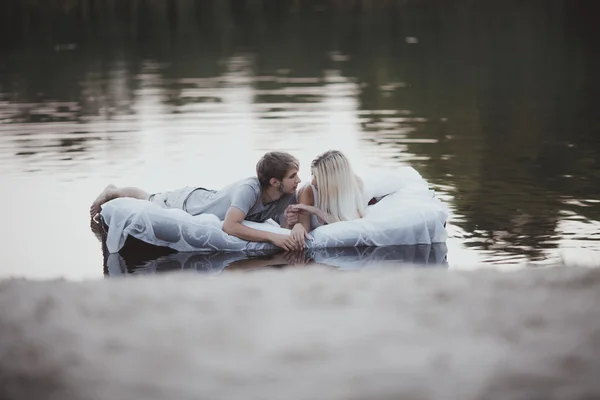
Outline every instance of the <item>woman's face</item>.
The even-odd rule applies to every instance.
[[[311,173],[311,184],[317,189],[318,189],[316,179],[314,173],[315,172]]]

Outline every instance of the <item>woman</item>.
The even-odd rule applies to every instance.
[[[295,242],[304,244],[304,238],[308,238],[308,232],[322,225],[361,218],[365,215],[366,203],[363,190],[363,182],[354,172],[349,161],[342,152],[335,150],[330,150],[316,157],[311,164],[312,179],[311,184],[303,186],[298,193],[298,204],[290,206],[287,214],[288,226],[293,226],[291,236]]]

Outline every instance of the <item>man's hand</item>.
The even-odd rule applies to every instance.
[[[298,223],[296,224],[295,224],[291,232],[290,236],[296,245],[302,250],[305,246],[305,239],[309,239],[309,236],[306,230],[302,224]]]
[[[283,253],[287,263],[290,265],[305,265],[311,260],[307,260],[306,255],[304,251],[297,251],[293,252],[289,252]]]
[[[271,243],[276,246],[286,251],[291,251],[300,250],[301,248],[294,240],[290,235],[273,234],[271,238]]]
[[[293,205],[289,205],[286,209],[284,214],[287,222],[288,227],[294,227],[299,221],[299,213],[295,210],[293,209]]]

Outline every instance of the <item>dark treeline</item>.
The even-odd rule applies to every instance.
[[[160,36],[164,28],[175,34],[192,36],[209,32],[225,32],[234,29],[253,27],[260,29],[285,23],[285,19],[294,15],[310,13],[317,14],[346,13],[370,13],[399,8],[406,1],[388,0],[381,1],[361,0],[25,0],[21,1],[3,0],[1,17],[3,34],[3,38],[13,42],[18,39],[41,36],[48,38],[71,40],[76,36],[80,40],[86,37],[105,36],[128,36],[141,38]],[[81,36],[82,27],[85,34]]]
[[[453,2],[442,0],[0,0],[0,28],[3,42],[13,43],[17,40],[34,37],[38,38],[70,40],[99,35],[119,36],[127,34],[137,37],[157,36],[165,28],[180,35],[193,35],[213,30],[221,31],[252,26],[260,30],[273,25],[282,24],[300,14],[339,16],[358,15],[366,17],[364,22],[378,28],[391,24],[406,22],[405,18],[414,8],[435,18],[432,20],[416,20],[411,23],[443,24],[444,14],[461,14],[470,19],[491,14],[533,9],[541,10],[542,18],[548,9],[558,13],[558,17],[588,36],[598,35],[596,17],[600,9],[600,3],[592,0],[530,0],[526,1],[516,0],[494,1],[464,0]]]

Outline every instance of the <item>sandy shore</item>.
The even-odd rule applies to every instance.
[[[488,270],[468,272],[411,269],[344,272],[316,268],[227,273],[213,278],[190,273],[82,282],[9,280],[0,283],[0,398],[5,399],[379,399],[600,399],[600,269],[561,267],[504,273]]]

